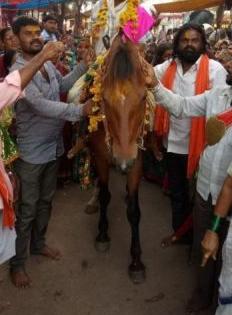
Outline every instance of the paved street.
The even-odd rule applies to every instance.
[[[187,247],[179,246],[164,250],[160,246],[160,239],[169,233],[171,221],[169,199],[163,195],[160,189],[153,184],[142,181],[140,193],[140,202],[142,211],[141,230],[141,239],[143,251],[143,260],[147,268],[147,278],[145,283],[141,285],[135,285],[130,282],[127,273],[127,268],[129,260],[129,249],[130,231],[126,216],[125,205],[123,201],[124,196],[125,178],[112,171],[110,187],[112,194],[112,199],[109,209],[109,216],[111,243],[111,248],[108,254],[100,254],[95,251],[94,244],[97,228],[98,215],[86,215],[83,210],[91,192],[81,192],[77,184],[72,184],[57,192],[54,205],[53,216],[49,227],[48,242],[61,250],[63,254],[61,261],[55,262],[42,257],[32,257],[28,259],[27,269],[33,281],[33,285],[31,289],[20,290],[13,287],[9,281],[8,274],[1,269],[0,274],[2,279],[0,285],[0,314],[9,315],[185,315],[184,307],[187,300],[190,295],[193,284],[192,269],[187,263],[188,252]]]

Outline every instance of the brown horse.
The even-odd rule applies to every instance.
[[[94,158],[98,177],[100,213],[99,226],[99,232],[96,238],[96,249],[100,251],[105,251],[109,249],[110,241],[108,234],[107,208],[111,198],[108,186],[110,165],[113,161],[122,171],[127,173],[127,217],[131,227],[132,238],[131,241],[131,251],[132,261],[129,267],[129,275],[133,282],[138,283],[142,282],[145,278],[145,267],[141,260],[141,250],[139,233],[140,211],[138,196],[139,186],[142,174],[142,160],[141,151],[139,148],[143,139],[143,133],[147,87],[150,83],[147,74],[147,65],[141,57],[138,48],[129,41],[124,41],[119,34],[115,39],[106,58],[102,77],[103,99],[102,110],[106,117],[105,121],[96,132],[90,134],[89,141],[90,148]]]

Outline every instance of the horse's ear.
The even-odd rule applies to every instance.
[[[140,60],[143,73],[144,73],[145,81],[146,86],[149,88],[154,86],[154,70],[152,66],[153,65],[151,65],[141,56],[140,55]]]

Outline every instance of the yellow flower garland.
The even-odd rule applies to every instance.
[[[98,123],[99,123],[105,119],[104,115],[100,113],[96,113],[98,112],[100,108],[100,104],[102,100],[102,94],[101,73],[101,67],[104,62],[105,56],[101,55],[100,54],[97,58],[96,63],[98,66],[98,70],[94,72],[92,72],[93,78],[93,84],[91,88],[90,86],[90,91],[93,95],[92,99],[94,103],[93,107],[92,108],[92,113],[89,117],[89,124],[88,128],[89,132],[92,132],[97,131],[98,127]]]
[[[138,15],[137,14],[137,9],[141,1],[139,0],[127,0],[127,5],[125,10],[120,14],[119,19],[119,27],[123,27],[126,23],[130,21],[133,23],[133,27],[136,28],[137,26]],[[102,6],[101,7],[98,13],[96,21],[93,25],[92,30],[92,36],[94,40],[98,39],[100,35],[101,30],[104,29],[107,24],[108,16],[108,7],[107,0],[103,0]]]
[[[107,23],[108,17],[108,7],[107,0],[103,0],[103,1],[102,5],[98,13],[97,18],[95,22],[92,27],[92,36],[94,40],[97,40],[99,38],[101,30],[104,29]]]
[[[137,9],[140,3],[140,0],[127,0],[127,8],[121,13],[119,18],[120,26],[121,27],[123,27],[129,21],[133,23],[133,27],[136,28],[137,26],[137,22],[138,18]]]

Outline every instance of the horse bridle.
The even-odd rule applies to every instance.
[[[109,130],[108,123],[105,113],[105,104],[104,99],[101,103],[100,111],[104,118],[103,120],[103,124],[105,133],[105,142],[109,153],[112,153],[112,141]],[[137,139],[137,147],[141,150],[145,151],[146,149],[144,145],[144,137],[146,133],[145,132],[145,125],[144,120],[143,120],[140,126],[141,131],[139,136]]]
[[[105,113],[105,106],[104,99],[101,103],[100,111],[104,117],[103,122],[103,124],[105,132],[106,135],[105,140],[109,153],[113,152],[112,151],[112,142],[108,126],[108,124]],[[141,131],[141,132],[137,140],[137,145],[139,149],[145,151],[146,149],[144,145],[144,137],[146,133],[145,132],[145,125],[144,120],[143,120],[140,127]],[[107,35],[106,35],[102,37],[102,41],[106,50],[109,50],[111,45],[110,41],[110,37]]]

